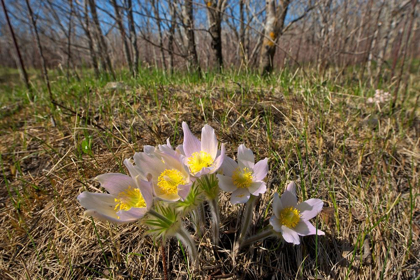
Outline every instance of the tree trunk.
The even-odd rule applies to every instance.
[[[136,75],[138,74],[139,60],[139,53],[137,45],[137,37],[136,33],[134,20],[133,13],[132,0],[127,0],[127,4],[128,14],[127,13],[128,18],[130,33],[130,39],[133,51],[133,63],[132,68],[133,66],[133,71]]]
[[[93,21],[95,31],[99,42],[98,47],[99,45],[100,54],[102,59],[101,60],[106,66],[106,67],[110,72],[113,78],[115,79],[115,76],[109,55],[107,46],[105,40],[104,36],[103,36],[98,17],[96,9],[96,5],[95,0],[88,0]]]
[[[162,63],[164,70],[166,70],[166,60],[164,52],[163,41],[163,40],[160,15],[159,11],[158,2],[154,0],[152,0],[152,4],[154,13],[156,18],[158,29],[158,33],[159,45]]]
[[[226,0],[214,0],[207,2],[207,11],[209,23],[209,31],[211,38],[211,47],[213,51],[214,56],[216,60],[216,66],[219,71],[223,68],[222,42],[221,31],[221,23],[223,15],[226,5]]]
[[[276,44],[284,26],[284,22],[287,12],[290,0],[281,0],[280,5],[276,7],[276,0],[266,0],[266,14],[267,12],[264,34],[263,46],[262,46],[260,58],[260,67],[261,75],[266,75],[272,72],[273,68],[273,61],[276,49]]]
[[[20,75],[21,78],[30,94],[29,96],[32,102],[33,97],[31,91],[31,86],[30,86],[28,77],[24,64],[19,47],[15,35],[12,25],[11,25],[7,10],[5,5],[4,0],[1,0],[2,5],[5,16],[14,45],[17,56],[18,63],[16,63],[18,67]]]
[[[241,65],[244,65],[246,68],[247,66],[247,58],[245,49],[245,22],[244,7],[245,3],[243,2],[246,0],[240,0],[239,4],[240,14],[240,22],[239,39],[240,47],[239,45],[240,61]]]
[[[169,29],[168,43],[169,59],[169,70],[172,75],[174,71],[174,40],[176,24],[175,12],[175,8],[176,2],[174,4],[174,1],[170,1],[169,6],[171,21]]]
[[[44,57],[42,48],[37,28],[36,23],[33,12],[30,5],[29,0],[25,0],[28,10],[33,29],[34,29],[34,33],[39,53],[41,60],[42,69],[44,78],[46,83],[49,94],[50,102],[54,104],[54,98],[51,89],[47,70]]]
[[[182,9],[183,19],[184,28],[186,29],[187,49],[188,55],[187,55],[189,70],[195,72],[201,73],[201,71],[198,60],[198,56],[196,48],[194,29],[193,12],[193,0],[185,0],[185,2]]]
[[[132,63],[129,46],[126,37],[125,29],[123,25],[123,21],[120,12],[119,8],[116,2],[116,0],[111,0],[111,2],[114,8],[116,20],[117,25],[120,33],[123,46],[124,55],[129,68],[133,76],[135,76],[135,74],[133,71]]]
[[[94,39],[90,31],[90,21],[89,19],[88,4],[86,0],[84,3],[84,12],[85,26],[84,30],[88,39],[88,44],[90,55],[92,62],[92,64],[96,78],[99,78],[99,70],[97,58],[94,45],[95,45]]]

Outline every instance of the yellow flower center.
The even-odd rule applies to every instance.
[[[114,199],[117,204],[114,209],[116,211],[122,210],[127,211],[134,207],[135,208],[142,208],[146,207],[146,203],[139,189],[137,188],[132,188],[130,185],[126,190],[119,193],[117,197],[117,198]]]
[[[213,159],[209,153],[202,151],[198,152],[194,152],[188,159],[188,163],[190,170],[192,174],[196,174],[204,168],[210,167],[213,163]]]
[[[169,170],[167,169],[163,172],[162,172],[158,178],[158,182],[157,184],[163,193],[168,194],[175,194],[179,191],[177,187],[186,183],[185,179],[182,173],[179,171],[175,169],[171,169]]]
[[[238,167],[233,173],[232,178],[233,184],[238,188],[249,188],[253,181],[252,180],[252,171],[245,167],[246,168],[241,169]]]
[[[300,219],[300,211],[294,207],[288,207],[281,210],[279,217],[280,215],[280,222],[283,226],[284,225],[289,228],[294,228],[299,223]]]

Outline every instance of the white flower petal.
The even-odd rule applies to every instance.
[[[295,186],[294,182],[293,182],[289,184],[286,191],[282,194],[281,199],[282,206],[285,208],[290,207],[295,207],[297,203],[297,199],[296,195]]]
[[[149,173],[150,174],[151,174],[154,180],[158,180],[157,179],[164,168],[165,170],[165,165],[160,156],[159,157],[154,153],[150,154],[142,153],[135,153],[133,157],[136,165],[138,169],[142,172],[144,177],[147,178]]]
[[[153,187],[155,195],[159,198],[165,201],[172,202],[177,201],[181,198],[180,197],[178,194],[178,193],[169,194],[162,192],[162,191],[158,186],[154,185]]]
[[[121,192],[128,188],[129,186],[133,187],[137,186],[136,185],[133,179],[129,176],[124,174],[116,173],[106,173],[108,174],[103,174],[96,177],[95,179],[100,182],[101,186],[105,188],[109,193],[113,195],[117,195]]]
[[[185,199],[188,195],[191,189],[192,185],[192,183],[188,183],[190,184],[180,185],[178,187],[178,195],[183,199]]]
[[[255,164],[254,169],[254,174],[253,174],[256,181],[262,181],[267,176],[268,170],[268,158],[264,158],[266,159],[261,160]]]
[[[225,156],[225,158],[220,168],[221,169],[223,174],[231,177],[238,166],[238,165],[232,158]]]
[[[201,142],[193,135],[188,126],[184,121],[182,125],[184,136],[183,147],[186,157],[191,157],[191,155],[195,152],[200,152],[201,150]]]
[[[304,220],[309,220],[316,216],[318,213],[322,211],[323,205],[323,201],[319,199],[310,199],[300,203],[295,207],[300,211],[301,217]]]
[[[203,128],[202,130],[201,139],[201,150],[209,154],[212,158],[213,159],[215,159],[217,155],[218,143],[214,130],[212,127],[206,124]]]
[[[146,181],[140,178],[140,176],[139,176],[135,178],[137,185],[140,190],[144,200],[145,200],[146,204],[146,208],[149,209],[152,207],[153,201],[153,191],[151,182]]]
[[[125,223],[132,222],[136,221],[140,219],[146,214],[148,210],[145,208],[131,208],[130,210],[126,211],[118,211],[119,220],[121,223]]]
[[[282,204],[281,199],[279,197],[278,193],[276,193],[274,194],[273,205],[273,211],[274,215],[278,218],[280,218],[280,212],[285,208]]]
[[[293,229],[301,236],[313,235],[317,234],[319,235],[323,235],[326,234],[322,231],[318,229],[318,231],[310,222],[302,220],[296,225],[297,226]]]
[[[248,201],[250,197],[250,193],[249,193],[248,189],[244,188],[245,189],[238,189],[233,192],[231,196],[231,203],[234,204],[240,203],[244,203]]]
[[[242,169],[242,166],[252,170],[254,169],[254,156],[253,152],[249,149],[244,146],[246,145],[241,144],[238,148],[238,154],[237,152],[238,162],[239,165]]]
[[[264,182],[253,182],[248,189],[251,194],[255,196],[260,196],[258,195],[262,194],[266,192],[266,183]]]
[[[219,156],[217,157],[213,163],[211,169],[212,167],[210,174],[217,172],[222,165],[225,158],[225,147],[223,143],[221,146],[221,152]]]
[[[237,188],[233,183],[232,179],[231,177],[218,174],[219,175],[216,175],[219,181],[219,187],[223,190],[227,192],[232,192],[236,190]]]
[[[289,227],[283,226],[282,227],[282,231],[283,231],[282,235],[285,241],[289,243],[293,243],[295,245],[299,245],[300,243],[299,236],[294,230],[287,228]]]
[[[130,159],[125,159],[123,163],[125,165],[129,172],[131,177],[134,178],[138,176],[142,176],[143,178],[143,175],[139,169],[135,166],[132,163]]]
[[[101,193],[93,193],[85,191],[80,194],[77,198],[81,205],[88,210],[91,210],[86,214],[92,215],[100,212],[102,216],[112,218],[119,219],[114,209],[117,203],[114,200],[114,196],[109,194]]]
[[[279,219],[277,218],[275,217],[277,216],[272,216],[269,221],[269,222],[272,226],[275,231],[278,232],[282,233],[282,229],[281,226],[282,226]]]

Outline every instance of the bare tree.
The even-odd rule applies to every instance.
[[[176,24],[176,17],[175,10],[176,0],[172,0],[174,1],[169,1],[169,11],[171,19],[170,18],[170,23],[168,39],[168,48],[167,46],[169,53],[169,69],[171,74],[173,74],[174,68],[174,40]]]
[[[41,60],[43,74],[48,91],[51,104],[52,103],[54,103],[54,98],[51,90],[49,78],[48,73],[46,66],[45,59],[43,51],[38,32],[35,18],[32,9],[30,5],[29,0],[25,0],[32,25],[36,41],[36,42]]]
[[[127,41],[126,38],[125,28],[124,27],[122,18],[119,7],[117,4],[116,0],[111,0],[111,2],[114,8],[115,13],[115,17],[118,28],[121,36],[121,40],[123,44],[123,49],[125,58],[129,68],[132,73],[133,76],[137,75],[136,74],[132,65],[132,63],[129,46]]]
[[[276,4],[276,0],[266,0],[266,20],[264,34],[263,45],[261,50],[260,59],[260,70],[262,75],[265,75],[269,73],[273,70],[273,61],[279,36],[281,35],[290,2],[292,0],[280,0],[279,6]]]
[[[9,27],[9,29],[15,49],[17,56],[18,63],[17,63],[20,75],[21,78],[29,92],[31,92],[31,88],[29,82],[28,77],[19,47],[16,38],[14,31],[9,18],[7,9],[4,0],[1,0],[2,5],[6,20]],[[30,94],[30,99],[34,98]]]
[[[136,32],[134,19],[133,15],[133,11],[132,0],[126,0],[127,10],[127,15],[130,33],[129,37],[131,42],[133,53],[133,61],[132,68],[133,66],[133,71],[137,76],[139,64],[139,53],[137,45],[137,36]]]
[[[223,66],[222,43],[222,36],[221,32],[222,30],[221,25],[223,17],[226,7],[228,0],[206,0],[207,11],[209,24],[209,31],[211,38],[211,47],[213,51],[214,56],[216,59],[216,66],[219,71]]]
[[[151,2],[155,16],[158,28],[158,35],[160,51],[162,64],[164,69],[166,70],[166,60],[164,52],[163,41],[162,30],[162,26],[159,9],[159,2],[155,0],[151,0]]]
[[[101,29],[97,13],[95,0],[85,0],[88,1],[93,22],[96,37],[98,41],[98,45],[101,58],[101,61],[104,68],[109,70],[113,78],[115,79],[115,76],[109,55],[107,45]]]
[[[198,59],[198,54],[197,54],[195,38],[194,29],[193,5],[193,0],[184,0],[184,4],[182,8],[183,25],[186,30],[186,37],[188,53],[187,59],[189,65],[189,69],[193,71],[201,72]]]

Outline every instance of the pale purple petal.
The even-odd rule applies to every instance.
[[[213,128],[207,124],[203,127],[201,135],[201,150],[209,154],[213,159],[216,158],[217,154],[218,146],[218,142]]]
[[[279,219],[277,218],[275,217],[277,216],[272,216],[269,221],[269,222],[272,226],[275,231],[278,232],[282,233],[282,227],[281,229],[282,224],[281,224]]]
[[[143,175],[139,169],[135,166],[133,165],[130,159],[125,159],[123,163],[124,163],[129,172],[131,177],[134,178],[140,175],[140,176],[144,176]]]
[[[210,167],[205,167],[207,168],[203,168],[198,172],[193,175],[191,174],[192,176],[196,178],[200,178],[200,177],[210,173],[214,173],[211,171],[214,170]]]
[[[114,209],[116,205],[114,196],[108,194],[102,193],[91,193],[85,191],[80,194],[77,198],[80,204],[86,209],[85,214],[89,216],[98,217],[102,220],[107,220],[115,222],[119,219]]]
[[[316,216],[322,210],[323,206],[323,201],[319,199],[309,199],[297,205],[296,208],[300,211],[301,217],[304,220],[309,220]]]
[[[144,153],[135,153],[133,157],[136,165],[138,169],[142,172],[144,177],[147,177],[147,174],[151,174],[154,180],[157,180],[161,172],[165,169],[165,165],[162,161],[160,157],[155,156],[155,154],[147,154],[143,152]]]
[[[153,155],[156,149],[154,146],[146,145],[143,148],[144,153],[145,153],[149,155]]]
[[[279,197],[278,193],[276,193],[274,194],[273,207],[273,211],[274,215],[278,218],[280,218],[280,212],[285,208],[282,204],[281,199]]]
[[[127,211],[123,211],[123,210],[117,212],[120,222],[123,223],[133,222],[140,219],[147,213],[147,209],[145,208],[131,208],[131,209]]]
[[[262,194],[266,192],[266,183],[264,182],[253,182],[248,189],[249,189],[250,193],[255,196],[260,196],[258,195]]]
[[[177,158],[179,158],[179,156],[175,150],[174,151],[169,141],[169,139],[167,139],[167,144],[165,145],[159,145],[158,148],[160,152],[171,156]]]
[[[236,190],[237,188],[233,183],[233,182],[231,177],[218,174],[217,177],[219,181],[219,187],[224,191],[228,192],[232,192]]]
[[[319,230],[317,231],[315,227],[309,222],[307,221],[301,220],[296,226],[294,229],[300,236],[314,235],[316,234],[320,235],[324,235],[325,234],[323,231]]]
[[[178,195],[184,200],[188,195],[191,189],[192,185],[192,183],[188,183],[190,184],[180,185],[178,187]]]
[[[212,168],[210,173],[215,173],[221,166],[222,165],[225,158],[225,147],[223,143],[221,146],[221,151],[220,155],[216,158],[212,165]]]
[[[300,244],[299,235],[294,230],[290,229],[287,227],[283,225],[282,227],[282,231],[283,231],[282,235],[285,241],[289,243],[293,243],[294,245],[298,245]]]
[[[143,197],[146,203],[146,208],[149,209],[152,207],[153,201],[153,194],[152,183],[144,180],[139,177],[141,176],[139,176],[135,178],[137,185],[140,190]]]
[[[292,182],[287,186],[287,190],[282,194],[281,199],[282,205],[284,208],[291,207],[295,207],[297,203],[297,200],[295,188],[295,184],[296,183]]]
[[[255,169],[254,168],[254,156],[253,152],[249,149],[245,147],[246,146],[242,144],[238,147],[238,151],[237,155],[238,159],[238,163],[241,168],[245,167],[251,170]]]
[[[180,155],[184,155],[185,157],[185,151],[184,153],[183,147],[182,145],[178,145],[175,150],[177,154],[178,153]]]
[[[186,157],[191,157],[191,155],[195,152],[200,152],[201,150],[201,143],[191,132],[188,126],[184,121],[182,125],[184,136],[183,147]]]
[[[94,209],[91,209],[87,210],[83,213],[87,216],[90,216],[98,220],[111,222],[115,224],[120,224],[129,223],[126,221],[120,221],[122,220],[118,219],[118,216],[114,217],[108,216]]]
[[[240,203],[244,203],[248,201],[250,197],[250,193],[249,193],[248,189],[244,188],[242,189],[238,189],[232,193],[231,198],[231,203],[234,204]]]
[[[261,160],[255,164],[254,169],[254,174],[253,174],[256,181],[261,181],[267,176],[268,170],[268,158],[264,158],[266,159]]]
[[[100,182],[101,186],[105,188],[109,193],[113,195],[117,195],[121,192],[128,188],[129,186],[133,187],[137,186],[136,185],[134,181],[130,176],[118,173],[106,173],[108,174],[103,174],[96,177],[95,179]]]
[[[294,183],[293,181],[289,183],[286,189],[286,190],[290,192],[295,196],[296,196],[296,186],[295,181]]]
[[[231,177],[238,166],[238,164],[231,158],[226,156],[221,167],[219,168],[221,169],[223,174]]]
[[[177,201],[181,198],[180,197],[178,194],[178,193],[169,194],[162,192],[162,191],[158,186],[154,185],[153,187],[155,195],[159,198],[165,201],[172,202]]]

